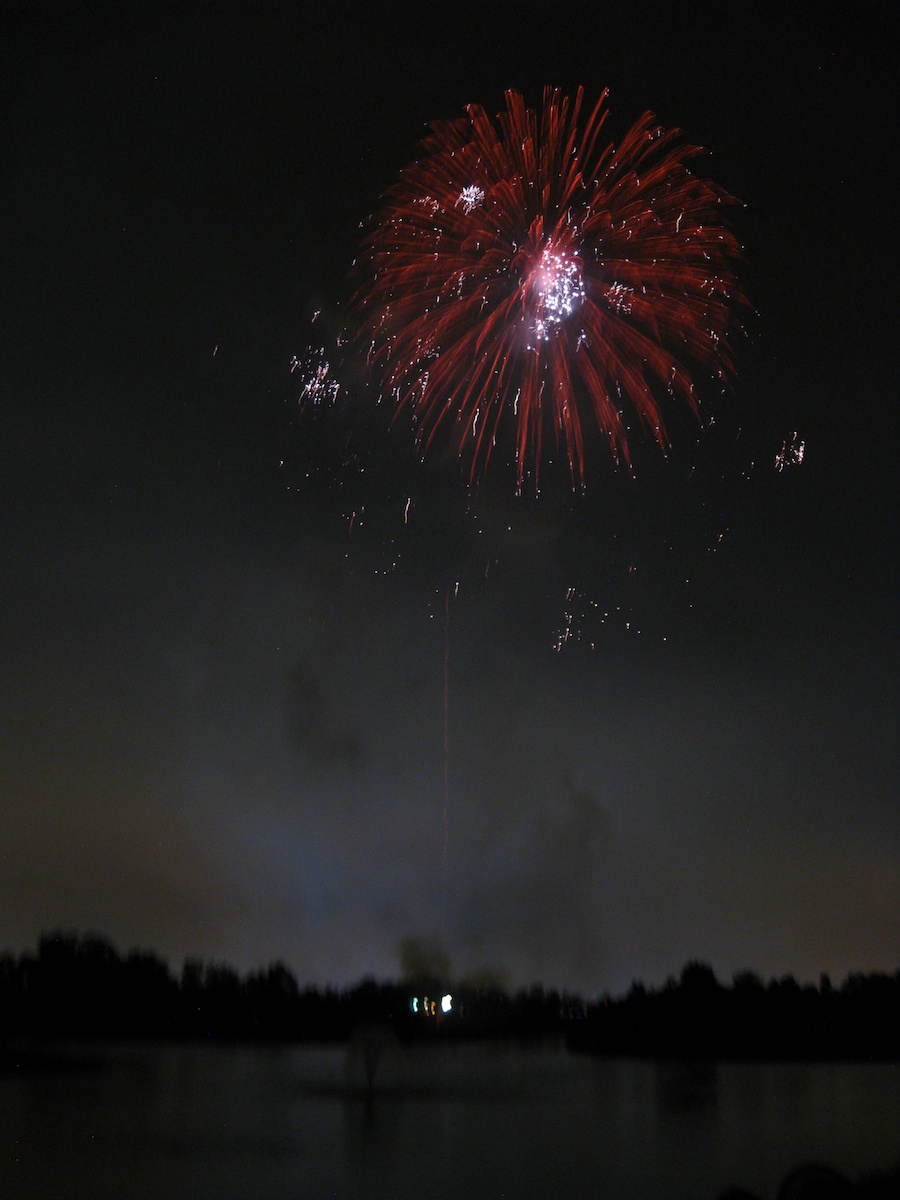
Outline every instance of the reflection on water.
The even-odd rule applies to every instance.
[[[713,1061],[661,1063],[655,1071],[657,1102],[660,1109],[676,1114],[695,1108],[715,1107],[718,1100],[719,1065]]]
[[[663,1064],[573,1056],[557,1045],[529,1048],[508,1045],[404,1046],[374,1031],[345,1047],[117,1046],[0,1075],[1,1197],[92,1200],[154,1197],[229,1200],[335,1197],[364,1200],[578,1196],[630,1200],[712,1200],[730,1183],[772,1198],[787,1169],[804,1160],[828,1161],[853,1178],[889,1165],[900,1157],[900,1068],[887,1064]]]

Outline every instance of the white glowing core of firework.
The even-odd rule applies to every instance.
[[[535,288],[537,296],[537,310],[534,331],[538,340],[547,340],[552,332],[579,308],[584,298],[585,293],[580,264],[577,259],[555,251],[549,246],[544,248],[540,263],[535,273]]]

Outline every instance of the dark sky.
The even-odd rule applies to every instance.
[[[900,966],[900,810],[897,785],[897,355],[896,28],[891,5],[807,6],[487,3],[476,5],[362,6],[6,4],[0,37],[2,249],[0,551],[0,945],[20,951],[57,926],[106,932],[122,947],[150,945],[179,966],[185,955],[227,960],[244,970],[282,957],[304,982],[397,976],[404,937],[442,944],[458,977],[485,968],[512,982],[620,992],[635,978],[658,984],[690,958],[706,959],[724,980],[743,967],[806,979]],[[710,150],[706,171],[745,203],[735,216],[752,307],[732,392],[712,398],[704,428],[677,421],[671,454],[638,444],[633,477],[598,455],[582,497],[555,480],[521,499],[502,464],[474,489],[459,463],[440,452],[420,463],[401,422],[392,427],[363,372],[349,368],[337,404],[303,408],[291,357],[333,342],[345,324],[359,230],[433,119],[456,117],[471,100],[496,112],[509,86],[537,104],[544,84],[609,92],[613,138],[647,109]],[[792,438],[804,445],[803,463],[777,471],[776,454]]]

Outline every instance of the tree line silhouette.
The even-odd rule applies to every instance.
[[[752,971],[741,972],[728,987],[719,982],[709,964],[689,961],[679,976],[655,991],[636,981],[625,996],[585,1003],[580,997],[536,986],[510,994],[495,985],[450,988],[447,980],[427,976],[387,983],[366,979],[347,989],[302,987],[281,961],[242,976],[228,965],[188,958],[178,976],[152,951],[134,949],[123,955],[103,935],[57,932],[40,937],[36,953],[0,954],[0,1037],[105,1038],[154,1038],[327,1041],[346,1040],[360,1025],[389,1024],[400,1039],[564,1035],[571,1048],[604,1055],[665,1057],[760,1058],[900,1058],[900,973],[851,974],[838,989],[823,974],[818,987],[801,985],[790,976],[766,983]],[[444,1012],[439,998],[451,990],[453,1004]]]
[[[574,1004],[582,1015],[585,1008],[578,999],[537,987],[512,998],[496,986],[455,989],[452,1008],[444,1013],[439,1000],[449,989],[448,981],[425,973],[398,983],[365,979],[352,987],[300,987],[290,969],[281,961],[242,976],[229,965],[188,958],[177,977],[163,958],[151,951],[134,949],[123,956],[104,935],[57,932],[40,937],[36,953],[0,954],[0,1034],[73,1038],[118,1037],[138,1038],[344,1040],[361,1024],[390,1024],[400,1037],[489,1035],[510,1032],[529,1036],[561,1030]]]
[[[758,974],[746,970],[735,975],[731,987],[721,985],[708,963],[693,961],[685,965],[678,980],[671,978],[662,989],[650,990],[636,982],[625,997],[616,1000],[606,997],[588,1007],[585,1019],[569,1039],[580,1048],[607,1055],[666,1057],[764,1059],[900,1059],[900,973],[850,973],[839,988],[835,988],[827,975],[822,975],[818,986],[800,984],[790,975],[765,983]]]

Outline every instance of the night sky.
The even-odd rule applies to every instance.
[[[305,984],[398,976],[405,938],[445,952],[456,979],[482,970],[511,984],[623,992],[635,978],[660,985],[689,959],[707,960],[723,981],[742,968],[808,980],[900,966],[900,809],[897,784],[897,351],[896,28],[891,6],[486,4],[361,6],[9,4],[0,17],[2,257],[0,547],[0,946],[20,952],[53,928],[103,931],[119,945],[227,961],[244,971],[281,957]],[[637,437],[632,474],[594,453],[583,496],[549,468],[539,496],[517,490],[502,449],[479,485],[444,447],[420,461],[404,421],[392,423],[364,369],[348,360],[336,402],[304,406],[292,357],[332,345],[346,327],[359,231],[434,119],[458,117],[470,101],[496,113],[509,86],[537,105],[545,84],[610,92],[608,134],[617,139],[646,108],[710,152],[703,169],[744,203],[732,216],[747,258],[741,279],[752,304],[731,391],[706,393],[701,424],[673,416],[670,454]],[[803,461],[776,468],[783,444],[803,445]]]

